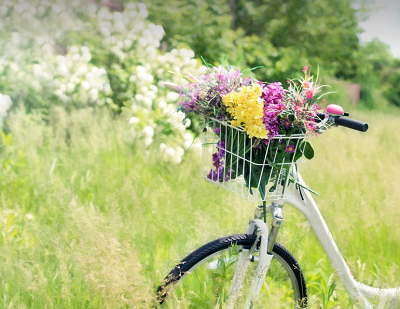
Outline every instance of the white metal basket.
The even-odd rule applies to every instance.
[[[289,182],[298,183],[292,172],[295,164],[297,169],[301,160],[297,160],[304,150],[304,134],[297,134],[289,136],[276,136],[262,144],[254,145],[254,141],[249,138],[242,128],[232,126],[226,123],[212,118],[203,130],[202,139],[202,177],[214,184],[222,187],[242,197],[251,202],[259,202],[267,200],[278,200],[289,197],[293,191],[288,189]]]

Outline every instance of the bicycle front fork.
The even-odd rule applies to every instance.
[[[273,248],[277,238],[278,233],[284,221],[283,214],[282,205],[273,202],[268,206],[263,205],[257,206],[255,210],[254,219],[258,219],[265,218],[264,211],[271,214],[272,219],[271,220],[271,226],[268,235],[267,253],[272,255]],[[247,234],[251,234],[257,231],[257,227],[253,220],[251,221],[248,228],[246,232]],[[267,220],[264,219],[265,225]],[[267,235],[262,235],[265,236]]]
[[[268,237],[268,242],[267,253],[272,255],[272,251],[277,238],[278,233],[284,221],[283,214],[282,205],[278,205],[278,204],[273,203],[268,207],[270,207],[272,218],[270,231]]]
[[[259,254],[257,263],[258,262],[251,286],[250,293],[246,303],[246,308],[252,308],[252,303],[257,300],[259,294],[271,261],[273,257],[272,252],[279,230],[283,222],[282,205],[273,203],[267,207],[264,205],[256,207],[254,219],[250,222],[246,233],[251,234],[257,232],[261,232],[261,242],[258,250]],[[248,263],[255,260],[255,257],[253,256],[254,250],[257,244],[254,244],[252,249],[246,252],[243,251],[240,255],[238,264],[230,290],[230,295],[227,308],[233,308],[233,302],[237,295],[238,295],[243,283],[242,280],[243,279],[248,267]],[[270,231],[268,231],[268,227],[265,221],[265,211],[272,214]],[[259,218],[264,218],[264,221]]]

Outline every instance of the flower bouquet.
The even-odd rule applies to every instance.
[[[201,119],[204,130],[203,149],[211,147],[211,152],[203,151],[203,158],[206,168],[205,178],[251,200],[260,198],[264,201],[268,198],[278,199],[283,197],[289,181],[294,181],[292,170],[297,161],[303,156],[310,160],[315,153],[305,138],[310,135],[318,135],[317,116],[320,108],[317,103],[322,96],[316,96],[321,88],[310,75],[307,67],[303,68],[304,77],[288,81],[288,89],[284,89],[279,82],[268,83],[245,77],[239,69],[220,67],[208,67],[206,73],[197,78],[190,76],[188,84],[179,86],[180,96],[178,103],[180,109],[188,117],[195,115]]]

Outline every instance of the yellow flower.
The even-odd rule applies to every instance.
[[[262,87],[256,83],[251,86],[245,86],[240,88],[238,92],[233,91],[229,93],[223,98],[223,102],[227,108],[227,110],[233,118],[231,125],[236,127],[241,126],[250,137],[267,138],[268,133],[263,123],[263,112],[264,102],[260,97],[262,93]]]

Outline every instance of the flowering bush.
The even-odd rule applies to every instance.
[[[153,144],[160,149],[164,160],[178,164],[193,141],[193,136],[189,122],[182,126],[183,113],[177,112],[174,103],[178,96],[163,86],[165,78],[177,83],[181,77],[167,73],[173,71],[184,75],[200,67],[191,50],[183,48],[166,52],[160,50],[164,30],[162,26],[149,22],[147,9],[145,3],[131,2],[123,6],[113,6],[113,1],[55,0],[10,1],[5,0],[0,6],[0,40],[8,44],[0,44],[0,93],[9,96],[16,106],[23,105],[27,111],[39,110],[47,114],[53,105],[63,105],[70,110],[90,106],[105,106],[127,118],[127,141],[140,148],[147,148]],[[3,104],[1,116],[3,120],[10,105]]]
[[[322,86],[318,85],[309,74],[308,67],[303,67],[304,77],[288,81],[289,85],[286,91],[279,82],[266,83],[244,76],[240,70],[231,67],[227,68],[221,66],[208,68],[206,72],[197,79],[189,76],[190,83],[180,87],[180,97],[178,101],[179,108],[188,118],[192,115],[200,116],[207,124],[212,126],[219,141],[216,146],[218,151],[212,157],[213,166],[206,178],[219,182],[223,182],[243,176],[249,189],[253,187],[258,188],[263,199],[266,193],[265,188],[268,182],[274,181],[274,188],[281,181],[280,174],[289,175],[291,164],[295,162],[303,155],[310,160],[313,156],[312,146],[303,138],[308,135],[318,135],[318,127],[316,123],[320,109],[318,102],[322,96],[317,96]],[[275,165],[281,165],[279,169],[272,170]]]

